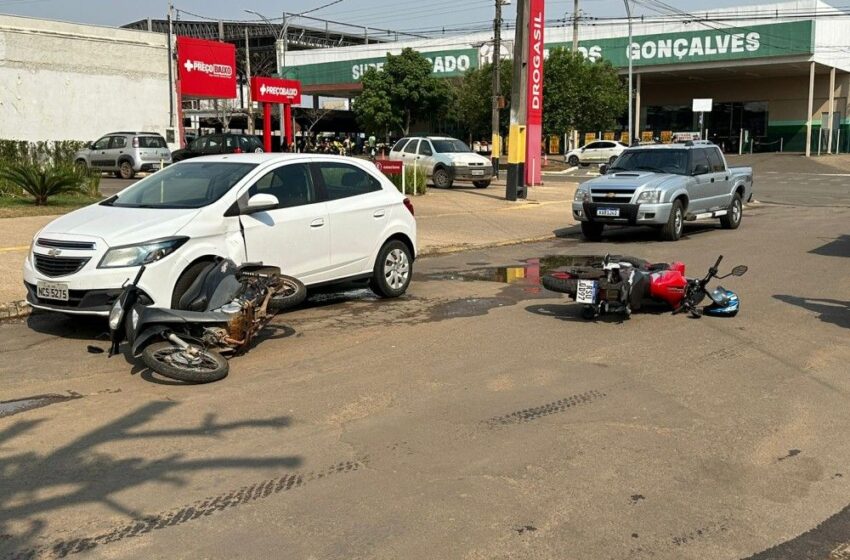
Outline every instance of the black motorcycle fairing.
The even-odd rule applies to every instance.
[[[164,334],[169,331],[169,328],[164,325],[160,324],[151,326],[141,332],[131,340],[132,348],[131,352],[134,357],[137,357],[152,339],[158,339],[164,337]]]
[[[202,312],[220,307],[234,298],[242,285],[236,277],[237,265],[229,259],[219,259],[206,266],[179,300],[177,309],[195,312]]]

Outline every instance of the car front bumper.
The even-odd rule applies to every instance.
[[[645,204],[621,204],[584,202],[574,201],[572,205],[573,218],[579,221],[619,225],[663,225],[668,221],[672,205],[671,203]],[[619,210],[619,216],[614,217],[608,216],[599,216],[597,211],[601,208],[615,208]]]
[[[491,180],[493,176],[493,170],[492,165],[478,166],[471,166],[460,165],[451,167],[452,180],[473,181]]]

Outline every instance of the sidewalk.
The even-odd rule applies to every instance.
[[[505,182],[501,179],[485,190],[463,185],[448,190],[432,189],[425,195],[412,198],[417,220],[419,255],[437,254],[479,247],[517,243],[554,237],[554,231],[574,224],[569,207],[577,184],[562,181],[550,182],[545,186],[530,188],[527,200],[511,202],[505,200]],[[52,220],[55,216],[0,219],[0,319],[20,314],[13,302],[25,299],[25,291],[22,284],[22,267],[32,238],[38,230]]]

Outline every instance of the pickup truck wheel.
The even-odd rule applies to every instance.
[[[737,229],[741,223],[742,215],[742,199],[740,195],[736,193],[733,197],[731,204],[726,215],[720,217],[720,222],[723,229]]]
[[[452,184],[452,181],[448,172],[445,168],[440,167],[434,171],[432,178],[435,186],[439,188],[451,188]]]
[[[577,167],[579,164],[579,158],[575,155],[571,155],[568,159],[567,163],[572,167]]]
[[[585,238],[590,241],[601,241],[604,228],[604,224],[600,223],[588,222],[581,222],[581,227],[582,233]]]
[[[667,223],[662,227],[661,236],[664,241],[676,241],[680,239],[683,230],[684,216],[683,207],[681,201],[677,200],[673,202],[673,203]]]

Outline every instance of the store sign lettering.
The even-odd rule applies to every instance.
[[[635,42],[631,45],[632,60],[653,59],[668,59],[674,57],[681,60],[686,57],[694,57],[732,53],[754,52],[759,51],[761,35],[757,32],[726,34],[702,37],[667,39],[652,40],[641,43]]]
[[[432,65],[432,72],[435,74],[444,74],[463,73],[471,68],[471,60],[469,55],[461,55],[457,56],[451,55],[429,56],[429,53],[423,53]],[[374,69],[380,72],[384,69],[385,61],[380,62],[360,63],[352,66],[351,78],[355,81],[360,80],[369,69]]]

